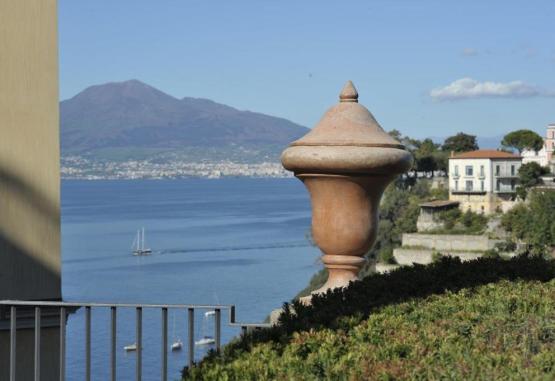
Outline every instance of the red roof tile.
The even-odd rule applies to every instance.
[[[466,152],[462,153],[458,153],[450,157],[456,159],[483,159],[481,158],[490,159],[521,159],[521,156],[513,153],[495,150],[477,150],[475,151]]]

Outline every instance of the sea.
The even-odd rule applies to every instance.
[[[312,275],[321,268],[318,249],[312,246],[307,238],[310,227],[310,200],[302,183],[295,179],[224,178],[219,179],[145,180],[63,180],[62,185],[62,291],[64,301],[86,302],[170,304],[232,304],[236,306],[236,320],[244,322],[262,322],[273,309],[279,308],[307,285]],[[105,308],[94,308],[92,314],[92,380],[109,380],[110,348],[110,310]],[[143,313],[143,350],[142,371],[144,380],[160,380],[161,358],[161,311],[146,309]],[[67,327],[67,380],[83,380],[85,373],[85,328],[84,310],[80,309],[69,316]],[[122,309],[117,312],[117,379],[132,380],[135,376],[136,353],[124,351],[124,346],[135,343],[135,309]],[[178,339],[184,342],[183,350],[176,352],[168,351],[168,380],[179,379],[181,370],[187,363],[187,310],[170,311],[168,322],[169,344]],[[200,310],[195,312],[195,338],[199,339],[214,332],[214,319]],[[151,256],[132,256],[132,246],[138,229],[145,228],[145,246],[152,249]],[[241,333],[239,329],[227,326],[227,311],[222,311],[222,342],[226,343]],[[201,359],[212,346],[195,346],[195,360]]]

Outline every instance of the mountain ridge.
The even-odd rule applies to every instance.
[[[138,80],[134,79],[121,82],[112,82],[88,87],[71,98],[60,102],[61,134],[61,148],[64,155],[73,154],[100,155],[107,150],[138,150],[145,149],[167,151],[178,151],[195,147],[203,147],[229,149],[230,146],[259,150],[268,150],[275,154],[277,147],[283,148],[309,131],[306,127],[297,124],[286,119],[250,111],[244,111],[204,98],[183,97],[179,99]]]

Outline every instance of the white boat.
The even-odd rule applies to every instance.
[[[132,246],[133,250],[133,255],[135,256],[139,256],[150,255],[153,251],[149,248],[145,248],[145,231],[144,227],[141,229],[137,229],[137,234],[135,238]]]
[[[182,340],[178,337],[175,337],[175,314],[173,315],[172,332],[172,337],[174,337],[174,341],[171,346],[171,351],[181,351],[181,350],[183,346]]]
[[[137,349],[137,345],[138,344],[134,343],[126,346],[124,346],[124,349],[126,352],[130,352],[138,350]]]
[[[171,346],[171,351],[180,351],[182,349],[183,345],[181,339],[177,339]]]
[[[215,339],[211,336],[205,334],[206,330],[206,326],[208,322],[208,318],[215,315],[215,311],[211,310],[206,312],[202,323],[202,331],[203,337],[195,342],[195,345],[199,346],[210,345],[215,344]]]
[[[201,346],[206,345],[210,345],[215,343],[215,339],[211,336],[204,336],[203,338],[196,341],[195,340],[195,345]]]

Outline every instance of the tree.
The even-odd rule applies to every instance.
[[[538,255],[545,255],[550,253],[555,244],[555,220],[553,217],[555,214],[555,192],[549,191],[533,191],[528,205],[521,203],[502,216],[502,226],[510,233],[515,241],[520,241],[526,243],[530,253]]]
[[[529,162],[521,166],[518,171],[520,185],[517,189],[517,195],[523,199],[525,199],[527,194],[528,189],[534,186],[541,184],[542,182],[541,176],[549,173],[549,169],[541,166],[535,162]]]
[[[447,138],[444,142],[442,149],[443,151],[448,152],[454,151],[455,152],[465,152],[477,150],[479,149],[479,147],[476,140],[476,136],[472,135],[468,135],[461,132],[453,136]]]
[[[516,149],[520,153],[526,149],[537,151],[541,150],[544,144],[544,141],[542,137],[533,131],[529,130],[517,130],[505,135],[501,143],[502,147]]]
[[[416,164],[416,170],[428,173],[428,172],[432,172],[438,169],[438,165],[435,157],[435,153],[438,152],[439,145],[434,143],[431,139],[427,138],[422,141],[415,141],[416,148],[413,154],[415,158]]]

